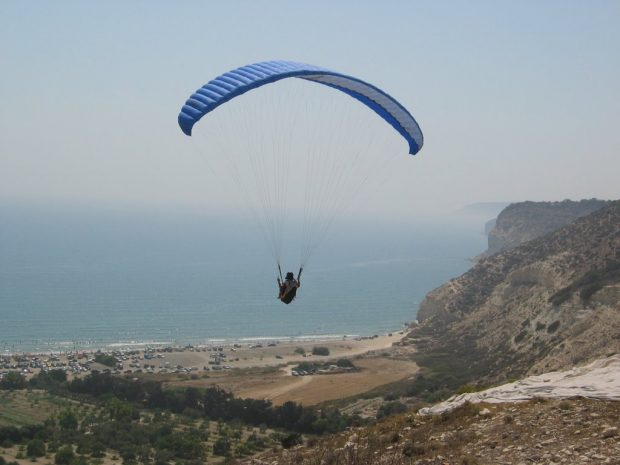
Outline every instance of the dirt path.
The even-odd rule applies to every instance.
[[[253,398],[261,398],[273,401],[277,399],[288,399],[291,392],[301,389],[306,385],[313,382],[312,376],[301,377],[293,378],[293,382],[285,383],[287,382],[280,383],[274,388],[257,389],[252,391]]]
[[[360,368],[360,372],[302,376],[296,377],[290,374],[291,366],[269,373],[220,373],[206,379],[187,381],[178,384],[201,387],[212,385],[217,385],[232,391],[235,395],[244,398],[267,399],[278,405],[291,401],[299,402],[305,405],[311,405],[326,401],[360,394],[379,386],[397,381],[411,376],[417,372],[418,368],[414,362],[406,360],[398,360],[379,356],[354,360],[355,365]]]

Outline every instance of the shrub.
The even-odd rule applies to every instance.
[[[471,456],[466,456],[462,458],[461,463],[463,465],[477,465],[480,463],[479,462],[475,457]]]
[[[553,333],[558,329],[560,325],[560,321],[558,320],[556,320],[547,327],[547,333],[551,334],[552,333]]]
[[[477,392],[481,389],[476,386],[471,384],[465,384],[458,388],[457,393],[457,394],[472,393]]]
[[[98,354],[96,355],[95,356],[95,362],[102,364],[106,366],[112,367],[116,366],[117,361],[115,357],[111,355],[102,354]]]
[[[591,283],[583,287],[580,292],[580,297],[584,302],[588,302],[592,296],[592,295],[598,291],[603,288],[603,284],[600,282],[594,282],[596,283]]]
[[[195,408],[186,407],[183,411],[182,414],[187,417],[195,420],[200,418],[202,414],[203,413],[199,410]]]
[[[78,421],[76,416],[73,411],[67,409],[60,413],[58,422],[61,428],[65,430],[76,430],[78,426]]]
[[[261,450],[267,447],[267,441],[264,437],[260,437],[258,436],[254,433],[252,433],[248,438],[246,442],[248,446],[249,447],[253,450]]]
[[[301,347],[297,347],[294,351],[294,353],[301,355],[303,355],[305,354],[305,350]]]
[[[296,445],[302,444],[303,442],[302,436],[298,433],[292,433],[281,438],[281,443],[283,447],[283,448],[288,449]]]
[[[0,381],[0,389],[8,390],[12,390],[23,389],[26,387],[26,381],[25,377],[16,371],[9,371]]]
[[[558,306],[567,301],[571,298],[573,289],[569,286],[560,290],[553,295],[549,298],[549,302],[553,304],[554,306]]]
[[[330,353],[329,348],[324,346],[314,346],[312,350],[312,354],[315,355],[324,356],[328,356]]]
[[[403,450],[403,455],[404,455],[408,457],[424,455],[427,452],[425,447],[422,445],[417,445],[409,441],[404,445]]]
[[[406,405],[398,401],[394,401],[392,402],[388,402],[381,405],[377,411],[376,418],[379,419],[392,415],[405,412],[407,409]]]
[[[304,371],[309,373],[313,373],[322,365],[311,362],[301,362],[293,369],[299,372],[300,371]]]
[[[91,457],[96,458],[101,458],[105,457],[105,446],[103,443],[96,441],[91,446]]]
[[[73,460],[75,459],[75,455],[72,447],[68,445],[59,449],[55,456],[54,463],[57,465],[70,465]]]
[[[241,443],[236,446],[235,451],[235,455],[238,457],[242,457],[248,455],[250,455],[252,452],[251,448],[245,443]]]
[[[355,367],[352,361],[348,359],[339,359],[336,363],[337,366],[343,368],[355,368]]]
[[[514,337],[515,344],[516,343],[518,343],[522,341],[527,335],[528,334],[526,330],[524,330]]]
[[[481,405],[468,402],[466,402],[450,412],[444,412],[440,417],[440,421],[446,421],[452,419],[470,417],[474,417],[478,415],[482,409]]]
[[[226,456],[230,453],[231,445],[229,438],[225,437],[219,437],[215,442],[213,446],[213,455]]]
[[[82,455],[78,455],[80,456],[76,456],[71,463],[71,465],[89,465],[88,461],[86,457]]]
[[[39,439],[34,439],[29,441],[27,445],[27,449],[26,449],[28,457],[40,457],[44,456],[46,452],[46,448],[44,442]]]
[[[570,410],[572,406],[571,406],[570,402],[566,401],[562,401],[561,403],[560,401],[559,408],[562,410]]]

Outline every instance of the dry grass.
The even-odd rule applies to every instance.
[[[213,374],[207,379],[186,381],[180,385],[202,386],[217,385],[230,390],[237,396],[245,398],[268,399],[277,405],[282,404],[287,401],[293,401],[308,405],[313,405],[330,400],[353,396],[370,390],[382,385],[394,382],[412,375],[417,372],[418,367],[414,362],[381,357],[355,359],[355,365],[360,368],[360,372],[317,375],[298,377],[294,377],[284,370],[268,373],[255,373],[243,371]]]
[[[466,405],[450,413],[435,417],[423,417],[412,413],[389,418],[367,428],[359,428],[334,436],[314,440],[306,445],[287,452],[264,454],[253,462],[249,460],[242,463],[281,465],[397,465],[426,464],[475,465],[521,463],[615,463],[620,454],[617,425],[620,418],[620,402],[607,402],[578,399],[569,401],[529,402],[520,404]],[[566,409],[566,402],[570,402],[570,408]]]
[[[75,406],[75,402],[48,394],[42,391],[32,391],[21,390],[17,391],[0,391],[0,426],[19,426],[40,423],[51,415],[69,406]]]

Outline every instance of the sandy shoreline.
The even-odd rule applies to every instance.
[[[272,341],[265,343],[260,347],[255,344],[236,344],[242,347],[225,346],[222,353],[226,355],[227,365],[235,368],[266,367],[324,358],[320,356],[313,356],[311,352],[314,346],[328,347],[330,353],[328,358],[351,357],[371,351],[389,348],[395,342],[399,341],[404,335],[400,332],[381,335],[376,337],[362,338],[343,337],[339,339],[326,339],[286,341]],[[207,363],[213,360],[209,352],[185,351],[166,354],[169,363],[177,363],[184,366],[191,365],[199,365],[203,362]],[[300,348],[305,351],[303,355],[294,351]]]
[[[331,334],[284,336],[264,336],[229,338],[216,338],[206,339],[198,342],[194,341],[185,342],[148,340],[138,341],[121,341],[97,344],[86,341],[49,343],[50,348],[20,349],[8,349],[8,343],[4,343],[4,348],[0,348],[0,357],[15,356],[37,356],[64,355],[80,353],[90,354],[100,352],[124,351],[173,348],[171,349],[206,348],[216,346],[228,347],[237,344],[266,344],[272,342],[284,343],[307,342],[325,342],[344,339],[370,339],[382,334],[377,333],[372,336],[364,336],[357,334]],[[395,334],[406,330],[408,323],[404,323],[404,327],[392,330],[390,334]]]
[[[17,370],[29,378],[42,371],[56,369],[65,370],[69,378],[82,377],[95,370],[106,371],[119,375],[131,375],[145,379],[152,377],[173,385],[201,387],[218,386],[233,392],[236,396],[271,400],[276,405],[292,400],[307,405],[356,395],[415,374],[419,367],[407,357],[395,356],[391,347],[405,336],[405,330],[368,337],[341,336],[324,339],[284,340],[271,339],[248,342],[233,342],[226,344],[210,344],[206,346],[164,347],[141,349],[124,349],[101,351],[115,366],[107,366],[94,360],[96,352],[75,352],[64,354],[26,354],[9,357],[0,355],[0,378],[9,371]],[[336,363],[341,358],[351,359],[358,370],[323,374],[305,373],[297,376],[292,372],[294,366],[300,362]],[[316,346],[329,350],[328,356],[311,353]]]
[[[27,375],[33,375],[41,370],[62,369],[73,375],[81,375],[93,370],[108,370],[118,373],[194,373],[242,368],[275,366],[321,358],[311,354],[313,346],[328,347],[330,354],[328,358],[351,357],[369,352],[388,348],[404,336],[403,330],[391,333],[366,337],[324,335],[326,336],[301,336],[297,338],[245,338],[238,340],[212,341],[207,344],[179,346],[168,345],[156,346],[147,344],[143,347],[125,345],[103,350],[86,350],[39,353],[0,354],[0,373],[10,370],[18,370]],[[111,355],[117,359],[117,367],[109,367],[93,361],[97,354]]]

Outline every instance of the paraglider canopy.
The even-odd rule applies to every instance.
[[[408,141],[410,154],[414,155],[422,148],[423,138],[420,128],[411,114],[396,100],[380,89],[357,78],[312,65],[288,61],[268,61],[244,66],[226,73],[210,81],[191,95],[183,107],[178,117],[179,126],[186,135],[191,135],[193,126],[205,115],[224,103],[255,88],[287,78],[300,78],[319,83],[339,90],[355,98],[374,111],[397,130]]]
[[[415,155],[423,147],[423,135],[415,119],[405,107],[383,90],[358,78],[313,65],[289,61],[267,61],[244,66],[220,75],[197,90],[187,99],[178,116],[178,123],[184,134],[204,137],[197,145],[210,154],[206,158],[215,165],[228,165],[215,176],[223,180],[236,183],[239,193],[244,195],[250,216],[257,220],[279,268],[282,261],[284,237],[298,239],[300,244],[300,267],[304,267],[325,236],[333,221],[359,197],[363,186],[380,179],[389,162],[408,152]],[[296,221],[299,226],[299,234],[288,234],[289,220]],[[194,126],[207,115],[197,131]],[[291,212],[299,216],[291,219]],[[211,166],[212,173],[218,170]]]

